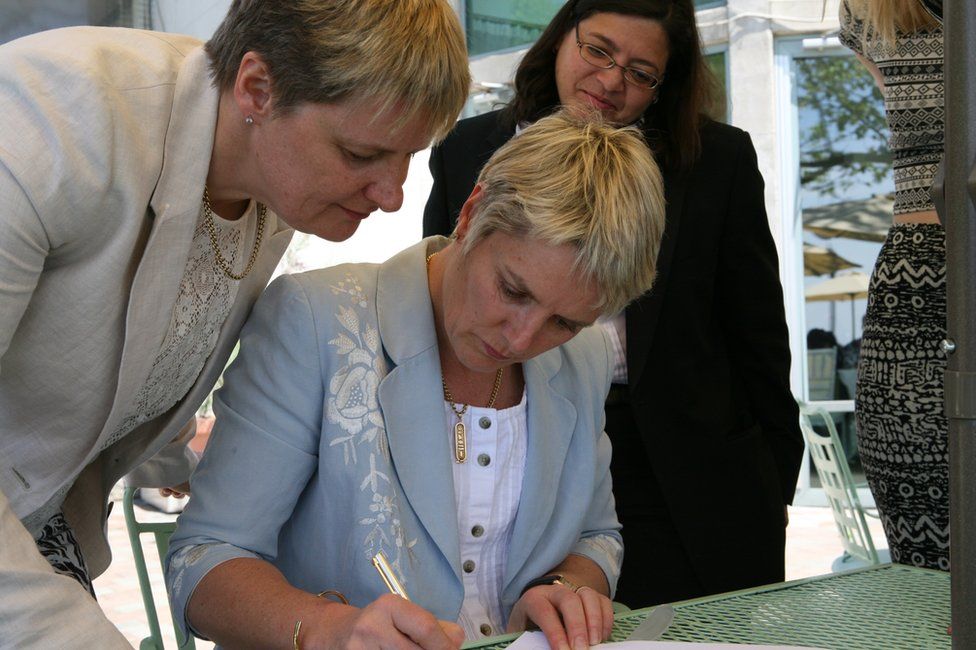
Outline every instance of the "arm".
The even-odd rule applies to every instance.
[[[319,337],[307,297],[296,280],[286,275],[267,288],[241,335],[241,352],[226,376],[225,386],[215,397],[216,425],[205,455],[192,479],[194,497],[181,517],[167,557],[167,577],[174,612],[182,613],[185,624],[222,645],[232,647],[291,648],[296,621],[301,621],[301,648],[344,647],[353,640],[370,646],[403,643],[406,635],[425,648],[457,648],[464,634],[452,624],[441,624],[416,604],[386,596],[361,609],[335,604],[293,587],[270,561],[278,555],[278,535],[317,468],[324,398]]]
[[[610,386],[612,350],[607,336],[601,328],[593,328],[588,334],[602,342],[591,349],[599,358],[581,366],[604,369],[603,376],[593,382],[600,390],[593,414],[600,419],[592,424],[597,432],[595,454],[586,454],[593,459],[593,487],[588,509],[583,519],[583,528],[569,555],[547,573],[561,575],[568,584],[575,585],[577,589],[561,584],[546,584],[526,588],[514,607],[508,623],[508,631],[525,630],[531,621],[544,632],[551,648],[594,645],[609,638],[613,622],[613,609],[610,597],[615,587],[622,563],[623,549],[614,503],[610,471],[611,443],[604,431],[605,417],[603,402]]]
[[[791,359],[782,288],[779,280],[777,253],[769,228],[763,201],[763,181],[759,170],[755,151],[748,136],[743,135],[734,160],[730,161],[730,167],[734,170],[718,264],[716,291],[731,364],[750,408],[758,421],[777,467],[783,504],[791,504],[804,446],[798,422],[798,410],[790,389],[789,376]]]
[[[441,146],[434,146],[431,151],[429,161],[429,169],[433,179],[431,191],[425,208],[423,220],[423,236],[426,237],[439,234],[446,236],[453,232],[454,222],[448,210],[446,191],[446,182],[443,167],[443,151]]]
[[[49,564],[39,553],[33,539],[10,508],[6,496],[0,491],[0,638],[4,647],[35,647],[56,648],[79,647],[103,648],[111,650],[131,649],[131,645],[106,617],[94,599],[73,579],[56,573]]]
[[[4,305],[0,312],[0,372],[3,368],[2,360],[8,349],[22,317],[30,302],[38,282],[50,249],[50,242],[40,217],[25,190],[0,159],[0,207],[2,214],[0,221],[0,305]]]

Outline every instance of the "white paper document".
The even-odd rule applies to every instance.
[[[707,643],[664,641],[625,641],[604,643],[590,648],[602,648],[608,650],[760,650],[817,650],[798,646],[733,644],[719,643]],[[522,634],[518,639],[508,646],[508,650],[550,650],[547,640],[542,632],[534,631]]]

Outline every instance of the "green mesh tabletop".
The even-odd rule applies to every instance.
[[[883,565],[855,571],[807,579],[676,603],[674,620],[662,639],[676,641],[800,645],[842,650],[913,650],[951,648],[951,640],[947,632],[950,621],[950,578],[948,573],[897,565]],[[612,641],[624,640],[646,615],[646,609],[616,615]],[[516,636],[509,635],[466,647],[490,649],[506,647]]]

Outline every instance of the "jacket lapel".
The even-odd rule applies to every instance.
[[[666,214],[665,228],[659,253],[656,278],[651,290],[629,306],[625,311],[627,351],[628,385],[632,393],[639,382],[646,364],[665,293],[667,289],[667,280],[672,264],[675,246],[679,235],[684,200],[687,187],[687,175],[679,172],[666,172],[663,177],[665,192]]]
[[[561,352],[556,348],[522,364],[527,390],[527,412],[528,435],[526,461],[522,491],[513,530],[512,543],[505,572],[503,591],[508,590],[533,551],[540,543],[545,545],[546,522],[550,521],[558,496],[558,485],[569,446],[577,425],[577,411],[570,399],[554,388],[551,382],[561,368]]]
[[[445,429],[440,364],[424,261],[430,244],[430,252],[443,248],[447,240],[443,238],[426,239],[381,265],[377,288],[377,314],[381,340],[393,367],[379,385],[379,401],[384,417],[392,462],[407,502],[460,581],[460,558],[455,499],[448,433]]]
[[[170,115],[170,125],[165,142],[161,174],[151,199],[152,227],[132,283],[118,383],[112,409],[101,435],[106,436],[113,431],[147,376],[170,322],[171,310],[179,289],[195,227],[210,160],[217,114],[218,93],[211,87],[205,53],[201,47],[187,56],[179,75]]]

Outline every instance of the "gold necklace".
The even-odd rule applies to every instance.
[[[442,374],[442,386],[445,400],[449,403],[451,409],[459,421],[454,426],[454,455],[456,463],[464,463],[467,457],[466,442],[466,429],[463,422],[463,417],[469,405],[465,404],[459,409],[446,383],[443,373]],[[493,386],[486,408],[492,408],[500,388],[504,368],[499,368],[496,373]]]
[[[230,265],[221,253],[218,243],[214,212],[211,205],[208,190],[205,186],[203,196],[204,218],[204,224],[209,234],[211,246],[215,256],[216,265],[222,270],[225,275],[231,279],[239,281],[246,277],[252,269],[256,261],[262,240],[265,226],[267,209],[264,204],[258,204],[258,222],[255,242],[248,261],[242,273],[238,275],[233,272]]]
[[[442,371],[442,386],[444,397],[458,421],[453,428],[454,448],[454,458],[457,463],[464,463],[467,457],[466,438],[466,429],[463,422],[463,416],[469,407],[466,403],[459,409],[451,392],[446,384],[446,380]],[[503,375],[504,367],[496,371],[493,387],[485,408],[492,408],[499,392]],[[435,253],[426,256],[426,264],[429,270],[430,261]]]

